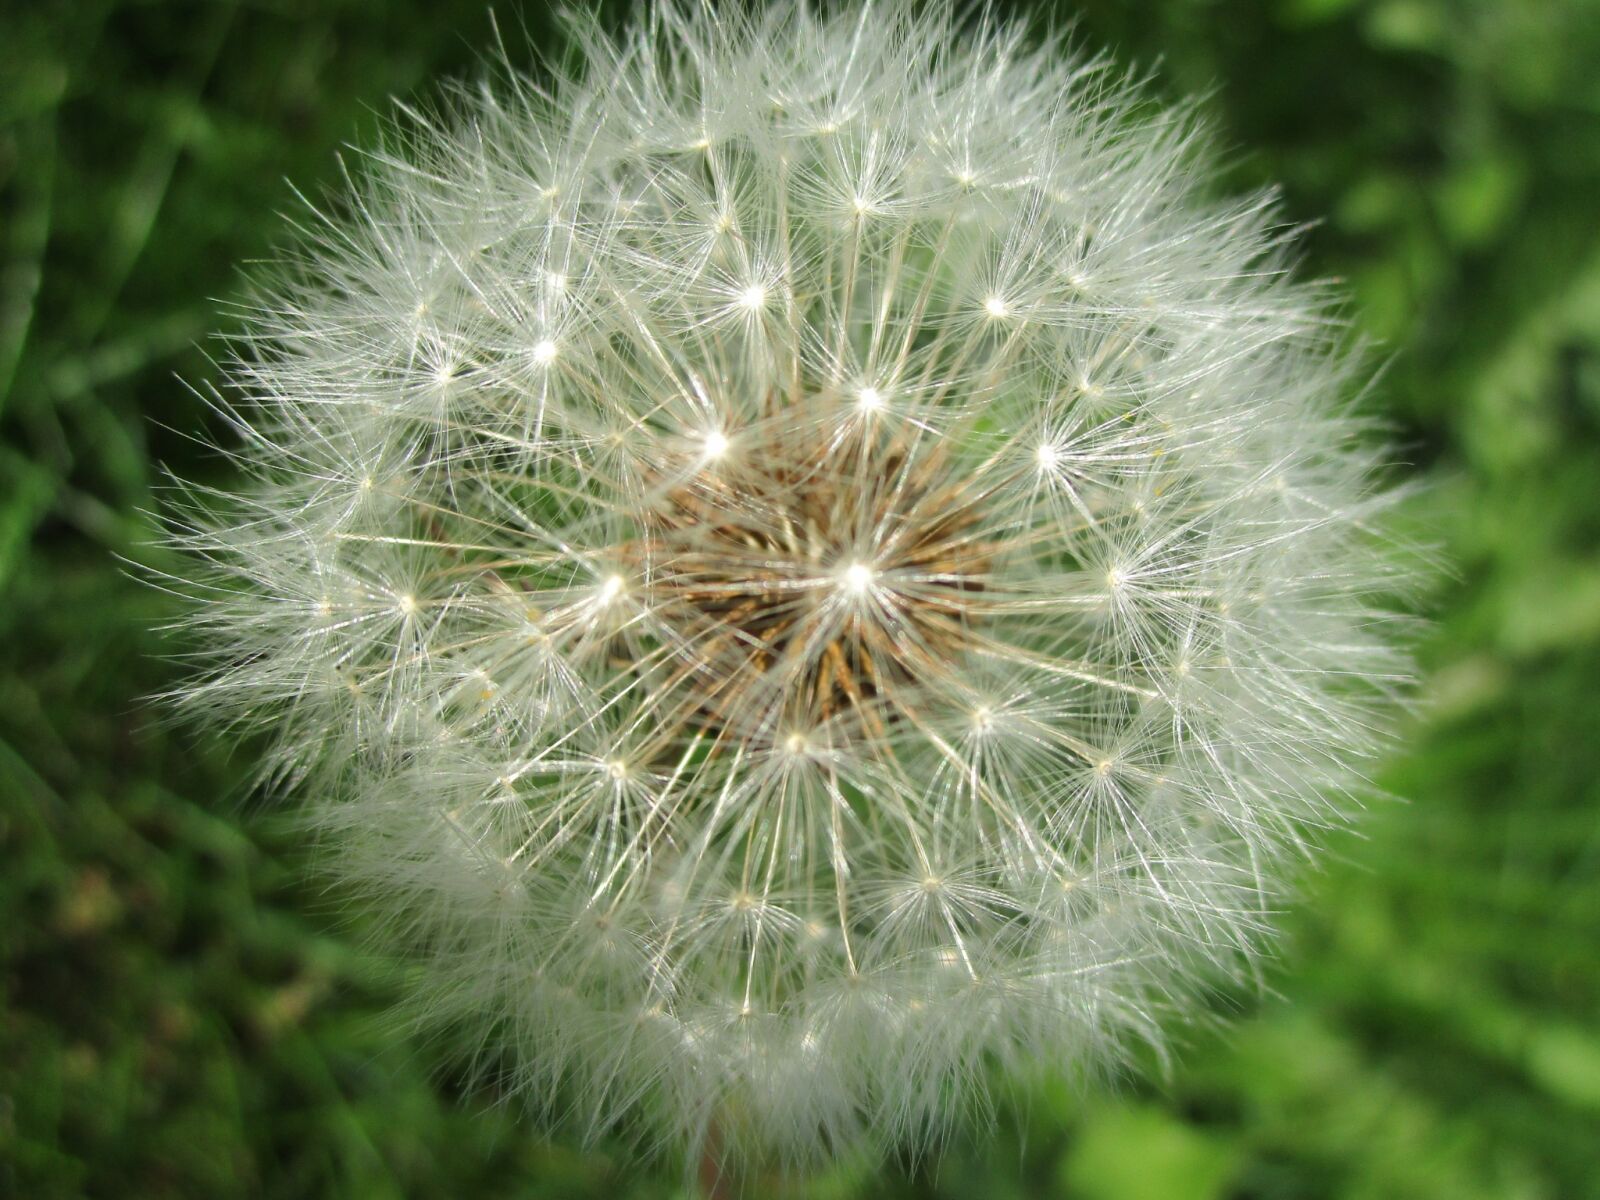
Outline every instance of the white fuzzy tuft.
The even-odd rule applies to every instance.
[[[521,77],[458,95],[446,116],[418,116],[361,174],[341,215],[317,218],[254,309],[230,376],[245,484],[235,495],[184,489],[172,538],[191,553],[192,624],[211,665],[185,692],[192,705],[277,736],[273,772],[301,784],[344,872],[424,964],[416,997],[531,1099],[598,1130],[624,1122],[664,1142],[791,1159],[933,1135],[982,1098],[992,1064],[1104,1066],[1189,1006],[1196,981],[1249,968],[1287,859],[1339,813],[1404,670],[1380,597],[1389,584],[1366,428],[1340,407],[1357,371],[1318,292],[1286,279],[1269,200],[1211,201],[1190,115],[1157,110],[1107,68],[998,24],[886,4],[835,17],[781,4],[748,21],[663,4],[618,43],[585,31],[587,66],[549,95]]]

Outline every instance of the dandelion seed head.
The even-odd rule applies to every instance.
[[[1151,119],[1148,98],[1111,67],[989,17],[891,2],[856,12],[777,3],[746,19],[666,2],[619,39],[583,27],[587,65],[554,87],[508,72],[426,121],[399,120],[392,141],[269,278],[226,372],[246,478],[230,496],[179,487],[168,539],[185,553],[190,633],[205,663],[179,696],[198,711],[271,736],[265,776],[298,785],[328,862],[417,969],[409,1005],[468,1037],[470,1057],[551,1121],[640,1130],[655,1144],[795,1163],[938,1136],[984,1099],[988,1067],[1048,1061],[1089,1075],[1135,1058],[1218,976],[1249,978],[1293,865],[1349,807],[1408,670],[1385,599],[1397,585],[1372,432],[1348,406],[1364,372],[1319,290],[1291,277],[1269,197],[1220,198],[1192,116]]]

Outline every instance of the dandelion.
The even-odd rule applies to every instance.
[[[581,26],[586,65],[548,90],[514,73],[406,120],[263,284],[216,405],[238,431],[236,492],[178,485],[170,538],[188,553],[189,626],[205,662],[181,693],[190,706],[273,737],[268,774],[299,789],[339,871],[419,964],[411,1002],[463,1032],[476,1061],[549,1116],[744,1158],[802,1161],[849,1146],[922,1145],[985,1102],[995,1071],[1030,1063],[1103,1070],[1193,1011],[1197,986],[1251,969],[1288,869],[1347,808],[1400,679],[1374,444],[1345,402],[1361,370],[1319,290],[1290,279],[1270,197],[1214,200],[1192,112],[1159,110],[1108,66],[994,21],[885,4],[833,15],[780,4],[748,19],[660,3],[617,42]]]

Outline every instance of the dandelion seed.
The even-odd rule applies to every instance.
[[[841,585],[846,591],[856,595],[864,595],[873,585],[876,575],[872,567],[859,562],[855,562],[848,565],[840,574]]]

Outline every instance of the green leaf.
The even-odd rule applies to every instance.
[[[1060,1179],[1072,1196],[1092,1200],[1212,1200],[1223,1195],[1240,1159],[1235,1149],[1151,1106],[1106,1108],[1083,1126],[1060,1169]]]

